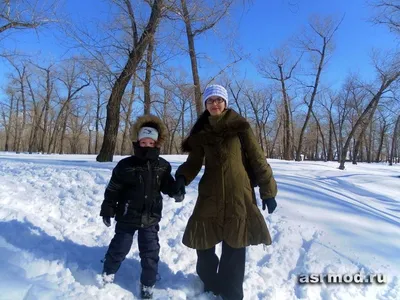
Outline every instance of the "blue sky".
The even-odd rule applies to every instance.
[[[239,42],[244,48],[255,59],[260,56],[265,56],[272,50],[279,47],[284,43],[300,32],[301,28],[307,25],[310,16],[314,15],[327,16],[331,15],[340,20],[344,14],[344,19],[335,37],[336,48],[325,72],[325,79],[332,83],[341,81],[349,71],[358,72],[366,79],[370,79],[374,76],[370,61],[370,55],[373,48],[388,50],[398,46],[395,36],[384,27],[375,25],[368,21],[373,16],[373,11],[364,0],[340,1],[328,1],[306,0],[288,1],[284,0],[270,1],[254,1],[254,3],[244,14],[239,8],[231,18],[237,21],[237,25],[239,29]],[[250,63],[243,64],[242,70],[257,77],[255,69]],[[204,49],[208,45],[204,43]]]
[[[336,48],[322,79],[327,85],[340,83],[349,71],[358,72],[366,79],[373,79],[373,70],[370,63],[370,53],[373,48],[386,49],[392,49],[398,46],[395,36],[384,27],[373,25],[368,20],[374,13],[364,0],[338,1],[294,0],[277,0],[273,1],[261,0],[253,0],[253,4],[244,8],[240,5],[236,5],[227,19],[216,29],[218,33],[208,33],[197,38],[196,45],[198,53],[207,55],[212,61],[199,60],[201,77],[213,76],[219,68],[227,64],[232,60],[226,54],[227,36],[235,32],[236,42],[246,53],[250,53],[253,61],[262,56],[266,56],[268,52],[278,47],[295,35],[299,33],[301,28],[306,26],[311,15],[327,16],[331,15],[339,19],[346,15],[335,37]],[[32,31],[12,31],[6,39],[2,40],[2,47],[21,50],[30,53],[40,50],[43,61],[51,59],[56,60],[66,52],[59,41],[54,37],[52,27]],[[91,20],[95,17],[100,19],[108,9],[106,1],[90,0],[83,1],[69,0],[65,2],[66,14],[82,20]],[[236,66],[240,72],[247,74],[247,78],[256,81],[264,82],[250,61],[243,61]],[[174,66],[185,68],[190,77],[190,62],[188,56],[183,56],[171,62]],[[9,68],[4,61],[0,61],[0,85],[4,84],[5,74]]]

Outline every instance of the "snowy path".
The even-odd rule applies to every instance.
[[[277,212],[269,216],[264,212],[274,243],[265,249],[261,246],[249,247],[247,252],[246,273],[244,285],[246,299],[400,299],[400,177],[400,166],[370,165],[347,166],[348,170],[338,171],[336,163],[283,162],[272,159],[271,164],[278,182],[279,190]],[[116,162],[102,164],[95,162],[94,156],[20,155],[0,153],[0,299],[133,299],[137,298],[140,263],[138,259],[138,249],[135,243],[117,275],[115,283],[102,289],[99,284],[99,276],[102,266],[100,262],[113,235],[113,230],[105,227],[98,215],[105,187]],[[156,284],[155,299],[193,299],[202,289],[195,271],[196,252],[183,246],[181,242],[183,231],[196,201],[198,177],[188,188],[184,203],[177,204],[166,196],[160,233],[161,254],[160,271],[161,280]],[[388,278],[388,283],[383,285],[324,284],[308,285],[297,285],[297,275],[304,273],[354,273],[362,270],[365,274],[384,273]],[[185,156],[167,156],[175,170]],[[206,295],[202,295],[197,299],[213,299]]]

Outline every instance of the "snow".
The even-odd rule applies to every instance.
[[[389,166],[385,164],[346,164],[346,171],[337,170],[338,164],[333,162],[292,162],[269,160],[278,183],[277,210],[271,215],[263,211],[273,239],[271,247],[253,246],[247,248],[246,271],[244,285],[245,299],[400,299],[400,166]],[[102,287],[100,283],[101,261],[113,236],[113,227],[107,228],[102,222],[99,212],[105,187],[118,160],[124,158],[117,155],[111,163],[97,163],[94,155],[65,155],[17,154],[1,152],[0,157],[0,299],[135,299],[139,296],[138,286],[140,271],[138,248],[135,242],[116,276],[115,283]],[[156,284],[155,299],[216,299],[209,295],[201,293],[202,285],[195,272],[196,252],[184,246],[181,242],[184,229],[193,209],[197,196],[197,185],[201,173],[188,188],[184,202],[176,203],[165,195],[163,217],[160,226],[160,242],[161,246],[159,270],[161,278]],[[315,273],[353,274],[357,272],[364,274],[382,273],[387,276],[387,284],[320,284],[298,285],[297,278],[298,274]],[[174,172],[187,156],[163,156],[171,163]]]

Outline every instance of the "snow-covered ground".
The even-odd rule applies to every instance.
[[[388,166],[384,164],[346,164],[346,170],[340,171],[337,163],[309,162],[291,162],[269,160],[278,183],[277,209],[272,216],[263,211],[274,242],[270,247],[254,246],[248,248],[244,286],[245,299],[274,299],[278,300],[305,299],[400,299],[400,166]],[[116,157],[112,163],[96,163],[95,156],[81,155],[39,155],[0,153],[0,299],[137,299],[140,268],[137,245],[134,243],[130,253],[117,274],[115,283],[102,288],[99,281],[103,258],[113,234],[113,229],[104,226],[99,213],[105,187],[111,175],[111,171],[121,157]],[[195,272],[196,252],[184,246],[181,241],[185,226],[195,204],[200,173],[197,179],[189,186],[184,203],[176,203],[166,195],[160,233],[161,257],[159,268],[161,279],[156,286],[154,299],[214,299],[208,295],[199,295],[202,286]],[[358,272],[363,274],[382,273],[387,276],[387,284],[323,284],[298,285],[296,275],[308,273],[323,273],[352,274]],[[174,172],[186,156],[163,156],[171,162]]]

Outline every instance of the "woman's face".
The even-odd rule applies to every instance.
[[[216,116],[221,114],[225,109],[226,104],[224,99],[220,97],[210,97],[205,101],[206,105],[206,108],[212,116]]]

